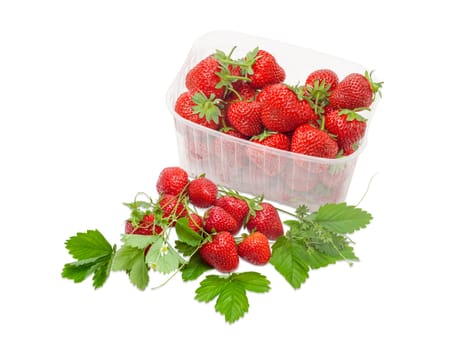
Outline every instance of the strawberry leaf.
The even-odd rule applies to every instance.
[[[126,234],[122,236],[122,240],[125,244],[125,245],[136,248],[143,249],[147,247],[149,245],[157,240],[159,238],[156,236],[144,235],[130,234]]]
[[[149,250],[147,254],[145,259],[146,263],[150,265],[153,269],[164,274],[167,274],[177,270],[180,264],[184,263],[184,260],[171,245],[166,242],[162,236],[156,236],[158,237]]]
[[[203,239],[204,238],[189,227],[188,218],[184,217],[184,218],[179,219],[176,224],[176,232],[178,237],[180,241],[185,243],[193,247],[199,246]]]
[[[345,203],[331,203],[321,206],[313,216],[313,220],[321,225],[328,230],[342,234],[347,233],[351,233],[362,228],[364,228],[369,224],[372,219],[372,215],[365,211],[354,206],[349,206]]]
[[[76,259],[80,260],[99,257],[101,256],[110,255],[112,252],[112,247],[102,234],[97,230],[89,230],[84,233],[77,233],[77,235],[69,238],[65,243],[65,245],[69,253]]]
[[[144,254],[144,249],[133,247],[127,245],[123,245],[118,251],[113,260],[112,265],[112,271],[126,271],[129,276],[130,282],[139,289],[143,290],[147,287],[149,280],[148,269],[145,263]]]
[[[196,253],[191,257],[189,261],[184,267],[182,270],[182,277],[183,281],[188,281],[197,279],[199,277],[205,272],[213,269],[214,268],[207,264],[201,259],[200,254]]]

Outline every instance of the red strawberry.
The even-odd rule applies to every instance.
[[[258,48],[251,53],[253,55],[255,52],[255,60],[251,67],[254,74],[249,74],[248,76],[250,80],[250,85],[255,88],[262,88],[268,85],[273,84],[280,83],[284,81],[286,76],[284,69],[278,64],[274,56],[268,52],[264,50],[258,50]]]
[[[281,133],[265,131],[261,134],[251,138],[251,141],[257,143],[270,147],[274,148],[288,151],[290,148],[290,141],[287,135]]]
[[[220,98],[224,96],[225,92],[225,87],[216,87],[221,81],[219,74],[222,69],[220,63],[216,60],[214,56],[209,56],[202,60],[187,73],[185,83],[188,90],[203,92],[207,96],[211,96],[213,93],[215,97]]]
[[[269,260],[271,256],[271,252],[269,242],[267,237],[262,233],[258,231],[255,231],[245,238],[238,246],[238,253],[240,257],[252,264],[257,265],[265,265]]]
[[[213,236],[212,241],[204,244],[199,250],[201,258],[208,264],[218,270],[218,271],[226,273],[234,271],[239,266],[239,258],[235,241],[232,235],[228,232],[219,232]]]
[[[213,205],[216,200],[218,191],[217,187],[215,183],[209,179],[204,177],[200,177],[193,180],[189,183],[188,188],[188,196],[191,203],[196,206],[202,208],[207,208]]]
[[[238,231],[238,224],[236,220],[225,210],[221,207],[213,206],[206,211],[204,217],[204,228],[207,232],[211,233],[216,232],[227,231],[235,235]]]
[[[158,234],[162,232],[162,228],[154,223],[154,215],[150,213],[151,214],[144,215],[144,216],[141,222],[136,226],[134,226],[132,222],[130,220],[126,221],[125,228],[125,233],[128,234],[147,235]]]
[[[204,95],[203,93],[186,91],[179,96],[175,104],[175,111],[184,118],[192,122],[202,125],[211,129],[218,129],[220,124],[220,118],[222,118],[222,112],[219,107],[220,101],[213,96],[209,98]]]
[[[203,227],[203,220],[201,216],[195,213],[191,213],[188,217],[188,226],[194,231],[200,233]]]
[[[234,89],[237,93],[238,94],[233,93],[233,92],[228,95],[225,100],[227,102],[231,102],[239,100],[254,100],[257,92],[249,83],[243,81],[239,81],[233,84]]]
[[[346,110],[334,110],[325,115],[325,128],[330,133],[336,135],[336,139],[339,146],[345,153],[350,153],[354,145],[361,141],[365,134],[367,125],[366,119],[354,111]]]
[[[305,85],[308,86],[314,87],[314,84],[317,79],[319,84],[320,86],[324,81],[324,85],[326,88],[329,84],[328,91],[332,91],[337,85],[339,81],[337,74],[333,71],[329,69],[320,69],[314,71],[307,77]]]
[[[283,133],[291,131],[300,125],[309,121],[304,109],[304,104],[307,103],[302,101],[302,92],[299,97],[296,92],[286,85],[282,84],[276,84],[272,85],[268,85],[258,94],[257,99],[262,105],[262,114],[261,116],[262,122],[267,129]]]
[[[185,188],[189,181],[187,172],[183,169],[179,167],[168,167],[163,169],[159,175],[156,185],[157,191],[160,194],[164,194],[177,195],[181,193]]]
[[[226,195],[221,197],[216,200],[215,205],[222,208],[226,211],[235,219],[238,224],[237,232],[239,231],[243,225],[249,212],[249,207],[246,201],[239,198],[232,196]]]
[[[306,124],[297,128],[293,134],[291,142],[291,152],[300,153],[312,156],[326,158],[335,158],[339,150],[337,143],[327,133],[308,124]]]
[[[373,82],[371,78],[371,73],[366,72],[364,75],[356,73],[349,74],[343,79],[333,91],[329,99],[330,104],[336,109],[352,109],[369,107],[373,101],[376,93],[379,93],[382,83]]]
[[[241,133],[247,136],[252,136],[257,134],[261,132],[263,128],[261,121],[261,106],[259,102],[253,101],[235,101],[230,104],[227,111],[227,118],[229,123],[236,129]]]
[[[175,224],[178,219],[183,217],[187,215],[187,211],[185,207],[181,201],[178,196],[167,194],[163,194],[160,198],[158,202],[159,207],[162,209],[162,217],[171,220],[171,224]]]
[[[265,235],[268,239],[275,240],[280,236],[284,234],[283,225],[276,209],[273,205],[269,203],[264,202],[260,204],[262,208],[261,210],[256,210],[255,215],[250,217],[246,225],[249,232],[255,231],[259,231]]]

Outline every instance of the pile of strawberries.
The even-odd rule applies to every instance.
[[[187,73],[185,82],[188,89],[177,98],[174,110],[182,117],[193,122],[221,132],[267,146],[287,151],[325,158],[334,158],[348,155],[354,152],[366,133],[367,121],[359,112],[369,109],[381,87],[382,83],[373,82],[370,73],[352,73],[340,79],[332,69],[321,69],[314,71],[307,76],[304,85],[289,85],[285,83],[286,73],[272,54],[257,47],[238,60],[232,58],[235,48],[228,54],[219,50],[199,62]]]
[[[153,205],[148,206],[146,211],[136,211],[137,207],[133,208],[131,216],[126,222],[125,229],[125,234],[151,235],[163,233],[163,227],[175,226],[178,220],[187,218],[188,227],[203,238],[199,250],[202,261],[222,272],[231,272],[238,268],[240,258],[256,265],[264,265],[269,261],[271,254],[269,240],[274,240],[284,234],[283,225],[277,210],[271,203],[263,202],[263,198],[247,198],[234,191],[219,187],[209,179],[203,176],[190,180],[186,171],[179,167],[167,167],[162,170],[157,180],[156,189],[160,195],[158,201]],[[250,234],[245,233],[238,235],[245,227]]]

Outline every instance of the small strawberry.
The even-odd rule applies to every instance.
[[[377,93],[380,94],[379,90],[381,89],[382,83],[373,82],[371,76],[372,73],[367,72],[363,75],[358,73],[353,73],[346,76],[337,86],[332,92],[329,98],[329,101],[333,108],[338,109],[347,109],[366,108],[371,105]]]
[[[339,150],[337,143],[324,131],[314,127],[308,124],[304,124],[297,128],[293,134],[291,142],[291,152],[300,153],[312,156],[326,158],[335,158]]]
[[[271,256],[271,251],[268,239],[264,234],[258,231],[256,231],[245,237],[243,241],[238,244],[238,255],[243,259],[254,265],[265,265],[269,260]]]
[[[221,231],[214,235],[212,241],[204,244],[199,250],[201,258],[208,264],[221,272],[226,273],[234,271],[239,266],[239,257],[235,240],[229,232]]]
[[[261,120],[261,106],[259,102],[253,101],[233,101],[229,106],[227,112],[227,119],[230,124],[242,134],[248,136],[252,136],[257,134],[262,131],[263,127]]]
[[[284,70],[277,62],[274,56],[270,53],[264,50],[260,50],[258,48],[247,54],[250,56],[245,58],[254,62],[251,67],[253,73],[247,75],[250,80],[249,84],[253,87],[259,89],[271,84],[282,83],[285,79],[286,75]]]
[[[272,132],[265,130],[264,132],[251,138],[251,141],[266,146],[282,150],[288,151],[290,148],[290,141],[287,135],[280,133],[276,132]]]
[[[179,167],[168,167],[163,169],[159,175],[156,185],[157,193],[161,194],[179,195],[185,188],[189,181],[187,172],[183,169]]]
[[[309,74],[304,85],[314,87],[316,81],[318,80],[318,84],[319,86],[323,84],[327,89],[328,91],[332,91],[337,85],[339,81],[337,74],[333,71],[329,69],[321,69],[313,71]]]
[[[189,228],[198,233],[199,233],[202,231],[203,227],[203,220],[201,216],[195,213],[191,213],[188,217],[188,224]]]
[[[135,227],[130,220],[126,221],[125,226],[125,234],[149,235],[162,233],[162,228],[154,223],[154,215],[150,213],[143,216],[143,218],[140,223]]]
[[[204,219],[204,229],[209,233],[225,231],[229,231],[232,235],[237,233],[239,229],[238,227],[238,223],[227,211],[220,207],[212,206],[205,212]]]
[[[262,105],[262,110],[261,119],[264,126],[269,130],[284,133],[291,131],[300,125],[308,122],[306,114],[304,112],[303,99],[302,92],[299,97],[293,89],[286,85],[282,84],[275,84],[273,85],[268,85],[258,94],[257,99]]]
[[[182,117],[190,121],[215,130],[219,128],[220,124],[220,120],[222,117],[222,111],[220,108],[220,100],[215,98],[213,94],[209,97],[200,92],[186,91],[179,96],[175,104],[175,111]]]
[[[217,187],[215,183],[209,179],[204,177],[200,177],[191,181],[188,186],[188,196],[191,203],[196,206],[202,208],[207,208],[213,205],[216,200],[218,191]]]
[[[214,205],[222,208],[226,211],[235,219],[239,226],[237,230],[238,232],[243,225],[248,215],[250,210],[248,204],[245,200],[232,196],[228,195],[224,195],[216,200]]]
[[[170,220],[173,226],[177,220],[187,215],[187,211],[184,205],[181,201],[179,197],[169,194],[162,194],[159,200],[158,204],[162,211],[162,217]]]
[[[352,150],[354,145],[359,143],[365,135],[367,124],[367,120],[355,111],[347,110],[334,110],[325,115],[325,128],[330,133],[336,135],[336,139],[339,146],[344,152],[344,155]]]
[[[270,203],[263,202],[261,204],[262,210],[256,210],[255,215],[250,217],[246,225],[249,232],[255,231],[259,231],[265,235],[268,239],[275,240],[280,236],[284,234],[283,225],[276,208]]]

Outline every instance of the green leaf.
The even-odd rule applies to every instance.
[[[77,233],[77,235],[69,238],[65,243],[65,245],[69,253],[77,260],[81,260],[103,256],[112,254],[112,247],[102,234],[97,230],[89,230],[84,233]]]
[[[306,261],[302,257],[304,254],[304,247],[302,243],[295,240],[290,239],[285,236],[280,236],[275,242],[272,247],[272,254],[270,262],[275,268],[289,283],[293,288],[298,289],[305,281],[309,276],[308,274],[309,268]]]
[[[196,294],[195,299],[201,302],[209,302],[216,298],[221,292],[224,287],[229,281],[227,278],[215,275],[209,275],[200,283],[200,287],[196,290]]]
[[[135,247],[131,247],[124,244],[117,252],[113,260],[112,265],[112,271],[128,271],[132,268],[136,261],[141,259],[144,260],[144,249],[140,249]]]
[[[184,256],[190,256],[199,248],[197,247],[191,246],[185,243],[178,240],[176,240],[175,243],[175,247],[178,252]]]
[[[65,264],[61,276],[64,278],[70,279],[77,283],[84,281],[87,278],[96,270],[96,266],[99,258],[92,258],[71,263]]]
[[[145,290],[149,282],[149,278],[148,269],[143,258],[143,252],[141,258],[137,258],[135,259],[131,268],[129,272],[129,278],[131,283],[139,289],[143,291],[144,290]]]
[[[185,262],[183,258],[179,255],[171,245],[166,242],[162,236],[156,236],[158,238],[151,247],[148,252],[146,256],[146,263],[150,265],[153,269],[164,274],[170,273],[178,269],[179,265]]]
[[[181,241],[193,247],[199,246],[201,243],[203,239],[203,237],[190,228],[188,222],[188,218],[185,217],[178,220],[175,227],[177,235],[180,241]]]
[[[130,234],[124,234],[121,239],[127,246],[142,249],[146,248],[146,247],[154,242],[158,239],[157,236],[146,235]]]
[[[215,305],[215,310],[221,314],[225,316],[225,320],[229,323],[233,323],[239,319],[248,311],[249,307],[248,299],[246,295],[246,291],[242,285],[238,283],[234,283],[230,282],[224,286],[221,291]]]
[[[188,281],[197,279],[199,277],[205,272],[214,269],[210,265],[206,264],[201,258],[199,253],[195,253],[191,258],[187,264],[182,270],[182,278],[184,281]]]
[[[236,274],[232,275],[232,280],[240,282],[246,290],[253,292],[262,293],[268,292],[270,289],[270,283],[268,279],[263,275],[257,272],[245,272]]]
[[[330,203],[321,206],[314,216],[314,220],[328,230],[338,233],[351,233],[362,228],[365,228],[370,222],[372,218],[372,215],[365,211],[354,206],[349,206],[345,203]]]

